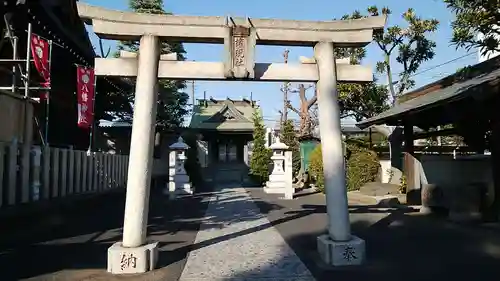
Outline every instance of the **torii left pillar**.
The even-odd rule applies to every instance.
[[[127,183],[125,211],[123,233],[123,241],[115,243],[108,250],[108,272],[115,274],[126,274],[143,273],[154,269],[158,256],[158,242],[146,242],[151,177],[153,162],[154,138],[156,115],[158,68],[160,56],[160,43],[158,37],[150,35],[143,35],[140,40],[135,98]]]

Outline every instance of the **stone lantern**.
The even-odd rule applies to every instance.
[[[175,199],[176,196],[181,195],[185,195],[193,193],[189,177],[186,172],[184,165],[187,158],[186,156],[186,152],[190,147],[184,142],[182,137],[179,137],[177,142],[170,146],[169,161],[169,182],[168,193],[171,199]]]
[[[287,183],[285,172],[285,153],[289,147],[285,144],[280,141],[279,137],[277,137],[275,142],[269,147],[273,152],[271,159],[273,162],[273,168],[272,172],[269,177],[269,181],[267,181],[264,190],[266,193],[279,194],[285,194]]]

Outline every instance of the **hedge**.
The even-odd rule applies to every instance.
[[[350,152],[350,156],[347,162],[346,182],[348,191],[359,190],[365,183],[376,181],[379,175],[380,165],[378,157],[375,152],[370,150],[361,142],[353,142],[347,141],[347,148]],[[324,191],[324,178],[321,145],[318,145],[312,153],[310,160],[310,170],[311,176],[316,180],[316,185],[320,190]]]

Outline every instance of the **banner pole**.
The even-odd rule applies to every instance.
[[[46,101],[46,105],[45,128],[45,143],[48,147],[49,145],[48,139],[49,129],[49,124],[50,104],[50,98],[51,94],[52,86],[50,86],[50,90],[47,91]],[[49,56],[48,61],[49,81],[51,80],[51,63],[52,55],[53,41],[49,39]]]
[[[94,141],[93,141],[95,126],[95,102],[97,93],[96,88],[96,80],[95,71],[94,73],[94,92],[92,102],[92,121],[90,125],[89,144],[89,152],[92,152],[93,150],[93,145]]]
[[[25,64],[26,69],[25,80],[25,87],[24,98],[27,100],[29,97],[30,67],[31,52],[32,32],[32,22],[28,23],[27,45],[26,62],[26,66]]]

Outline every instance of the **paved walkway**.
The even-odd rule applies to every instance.
[[[123,220],[124,194],[104,195],[80,204],[75,203],[49,213],[40,213],[31,220],[0,222],[0,281],[26,280],[75,281],[204,281],[233,280],[259,281],[282,280],[318,281],[341,280],[400,281],[442,280],[467,281],[473,278],[484,280],[497,280],[500,275],[500,229],[487,226],[461,226],[447,222],[442,218],[428,218],[407,210],[380,208],[351,201],[350,214],[352,232],[367,241],[367,262],[365,266],[336,270],[322,266],[317,254],[316,237],[325,231],[327,221],[325,199],[322,194],[302,194],[294,200],[280,200],[277,196],[264,194],[261,188],[227,188],[218,192],[197,195],[170,201],[157,190],[153,190],[151,196],[148,231],[149,238],[161,242],[158,269],[141,275],[127,276],[111,275],[106,272],[107,247],[120,240]]]
[[[214,194],[205,214],[205,220],[202,224],[195,241],[195,245],[204,245],[190,252],[186,265],[179,281],[206,281],[239,280],[258,281],[262,280],[285,281],[311,281],[315,280],[309,271],[292,249],[288,245],[280,234],[270,223],[267,217],[263,215],[247,193],[243,188],[224,189]]]

